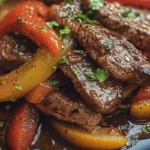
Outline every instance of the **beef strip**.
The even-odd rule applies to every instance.
[[[18,35],[14,35],[10,34],[11,35],[6,35],[2,37],[0,37],[0,69],[3,70],[7,71],[11,71],[17,68],[23,64],[25,62],[31,59],[34,55],[34,53],[37,48],[37,46],[31,41],[22,36]],[[23,56],[19,56],[19,52],[22,52],[23,54]]]
[[[118,107],[121,101],[120,100],[122,96],[122,86],[117,82],[111,79],[102,83],[98,82],[100,81],[95,81],[88,78],[84,73],[87,72],[95,72],[96,68],[97,70],[99,68],[96,66],[85,52],[81,50],[76,50],[71,52],[67,55],[67,59],[69,60],[68,64],[59,65],[61,69],[67,77],[71,80],[74,85],[74,86],[77,91],[84,99],[84,100],[92,110],[102,114],[108,114],[114,112]],[[74,73],[74,71],[75,69],[77,74]]]
[[[71,20],[73,19],[68,18],[68,13],[70,13],[70,10],[65,7],[62,6],[64,5],[56,5],[52,7],[53,13],[53,19],[54,19],[59,22],[62,26],[68,25],[76,38],[90,55],[94,61],[98,63],[101,66],[107,69],[115,79],[120,80],[118,81],[133,83],[141,85],[148,84],[149,84],[150,72],[150,64],[144,56],[130,43],[123,37],[118,34],[103,27],[104,26],[90,24],[82,23],[79,22],[75,19]],[[73,4],[70,4],[71,8]]]
[[[100,122],[101,118],[101,115],[98,114],[91,111],[87,106],[82,103],[81,99],[77,93],[76,94],[74,90],[72,91],[70,91],[70,89],[65,90],[65,92],[63,88],[63,90],[54,91],[48,94],[45,98],[40,104],[36,104],[36,105],[41,111],[47,115],[53,116],[54,117],[60,120],[67,121],[65,122],[75,123],[81,125],[96,125]]]
[[[115,31],[124,36],[136,46],[140,49],[143,50],[148,50],[149,52],[150,46],[149,42],[150,40],[150,11],[146,10],[142,10],[134,8],[127,6],[121,6],[121,4],[117,3],[104,3],[106,4],[102,7],[100,7],[96,16],[96,20],[100,22],[103,25],[110,29]],[[93,0],[81,0],[81,3],[84,9],[86,10],[90,10],[91,8],[91,4]],[[126,15],[129,14],[129,11],[131,11],[130,15]]]

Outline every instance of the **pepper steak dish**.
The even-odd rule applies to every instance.
[[[110,1],[98,0],[25,0],[12,1],[2,0],[0,4],[0,74],[0,149],[21,150],[32,150],[36,149],[45,150],[77,150],[81,149],[98,150],[119,150],[127,149],[135,145],[140,139],[146,139],[150,137],[150,44],[150,2],[141,2],[138,0],[131,1],[127,0]]]

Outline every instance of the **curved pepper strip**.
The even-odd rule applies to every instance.
[[[31,60],[22,65],[20,68],[15,70],[10,73],[0,77],[0,102],[9,101],[14,99],[18,99],[24,96],[30,91],[38,85],[46,80],[50,76],[51,76],[56,69],[57,65],[58,62],[72,49],[73,45],[73,41],[68,37],[67,37],[63,39],[62,44],[62,49],[57,57],[54,56],[50,53],[49,53],[48,49],[44,48],[40,48],[37,52],[34,58]]]
[[[149,119],[150,117],[150,86],[146,86],[148,87],[143,87],[139,90],[137,94],[132,100],[131,107],[130,112],[131,110],[131,115],[136,118],[144,120],[142,119]]]
[[[127,145],[127,140],[125,136],[119,129],[110,127],[111,128],[102,128],[98,126],[96,126],[90,127],[90,131],[87,130],[81,127],[74,125],[62,122],[63,121],[54,120],[54,119],[50,121],[50,122],[55,130],[66,140],[72,144],[78,147],[81,147],[85,149],[89,149],[96,150],[94,149],[105,150],[114,150],[122,148],[126,143]]]
[[[28,2],[23,2],[19,4],[0,22],[0,36],[2,36],[7,33],[12,32],[18,32],[26,36],[30,39],[36,42],[39,46],[43,46],[48,48],[51,51],[53,55],[57,56],[59,53],[61,46],[61,42],[54,30],[52,28],[48,28],[46,25],[46,20],[48,17],[49,8],[41,2],[37,1],[26,1]]]

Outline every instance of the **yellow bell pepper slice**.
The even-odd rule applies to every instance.
[[[44,48],[42,48],[38,49],[36,54],[34,58],[31,60],[22,65],[20,68],[15,70],[10,73],[0,77],[0,102],[9,101],[12,99],[18,99],[24,96],[31,90],[38,85],[43,82],[50,76],[51,76],[56,69],[57,65],[58,62],[71,50],[73,46],[73,41],[69,38],[71,37],[67,37],[63,39],[62,44],[62,48],[60,52],[59,56],[56,57],[52,55],[48,49]]]
[[[66,140],[72,144],[78,147],[83,147],[81,148],[89,149],[111,150],[119,149],[124,146],[127,142],[127,140],[126,138],[120,130],[116,128],[102,128],[97,126],[91,129],[91,131],[89,131],[81,127],[66,123],[56,120],[52,120],[51,123],[55,130]]]
[[[131,105],[130,111],[132,116],[138,119],[146,119],[150,118],[150,99],[146,99],[148,100],[138,101],[134,101]]]

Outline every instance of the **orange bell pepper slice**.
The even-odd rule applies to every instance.
[[[44,98],[47,94],[56,89],[68,83],[68,79],[60,72],[57,72],[54,76],[53,78],[53,74],[46,82],[42,83],[40,83],[37,87],[33,88],[25,97],[26,100],[32,103],[37,104],[35,103],[40,103]],[[59,83],[53,86],[50,86],[50,81],[59,81],[57,82]],[[54,77],[54,80],[53,79]]]
[[[53,55],[57,56],[59,53],[61,46],[61,42],[59,38],[53,29],[46,26],[46,21],[48,18],[48,14],[49,10],[48,7],[41,2],[37,1],[25,1],[27,2],[22,2],[17,5],[0,23],[0,36],[2,36],[7,33],[12,32],[18,32],[24,35],[35,42],[37,45],[46,47],[50,50]]]

